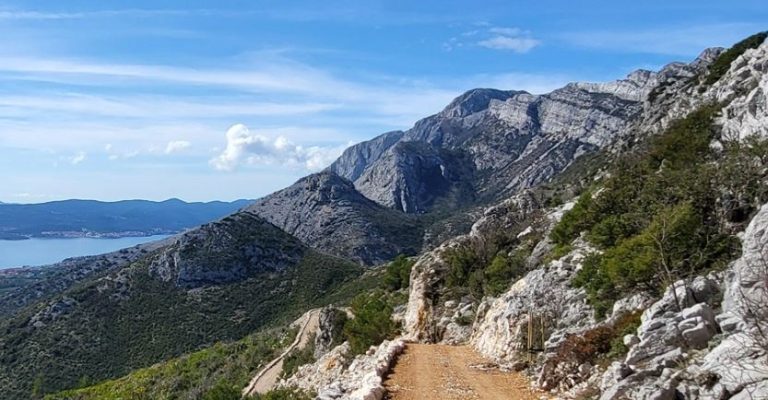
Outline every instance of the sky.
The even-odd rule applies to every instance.
[[[763,1],[540,1],[334,1],[196,1],[192,0],[66,1],[0,1],[0,176],[0,202],[32,203],[71,198],[107,200],[179,198],[190,201],[226,200],[260,197],[286,186],[303,176],[323,169],[348,146],[388,131],[408,128],[419,119],[435,113],[467,89],[485,87],[545,93],[572,81],[604,81],[622,78],[637,68],[657,69],[671,61],[692,61],[705,47],[729,45],[768,26],[768,5]]]

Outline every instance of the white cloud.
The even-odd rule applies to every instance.
[[[529,37],[515,37],[498,35],[491,38],[483,40],[478,42],[478,45],[491,49],[502,50],[510,50],[519,53],[526,53],[540,44],[540,41]]]
[[[252,133],[245,125],[237,124],[229,128],[226,134],[227,144],[225,149],[217,156],[210,160],[210,165],[214,168],[221,171],[231,171],[243,164],[255,165],[264,164],[276,164],[303,168],[309,171],[317,171],[324,168],[340,155],[347,145],[326,147],[318,146],[305,147],[294,143],[282,136],[274,138]]]
[[[475,29],[461,33],[460,37],[453,37],[442,44],[443,50],[448,51],[458,48],[468,46],[478,46],[490,49],[508,51],[512,51],[518,53],[526,53],[541,44],[540,40],[533,38],[530,32],[516,27],[501,27],[488,25],[480,29]],[[465,44],[464,40],[469,41]]]
[[[172,141],[168,143],[165,149],[165,154],[171,154],[177,152],[182,151],[190,147],[191,143],[188,141],[180,140],[176,140],[178,141]]]
[[[73,165],[77,165],[81,163],[86,160],[87,155],[86,153],[81,151],[69,159],[69,162]]]

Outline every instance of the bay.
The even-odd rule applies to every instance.
[[[149,242],[164,239],[168,235],[157,235],[144,237],[128,237],[112,239],[84,238],[48,239],[34,238],[26,240],[0,240],[0,269],[27,266],[37,266],[55,263],[71,257],[103,254]]]

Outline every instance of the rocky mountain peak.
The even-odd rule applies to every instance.
[[[528,92],[520,91],[512,91],[481,88],[469,90],[452,101],[439,115],[449,118],[459,118],[466,117],[472,114],[488,109],[492,100],[505,101],[515,95]]]
[[[355,187],[352,182],[329,169],[303,178],[289,187],[258,200],[245,210],[267,220],[312,247],[333,255],[350,259],[369,266],[389,260],[401,253],[412,253],[421,247],[421,229],[408,216],[380,205],[361,194]]]

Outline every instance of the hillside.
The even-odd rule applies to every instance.
[[[318,356],[302,356],[310,362],[278,385],[297,386],[336,399],[382,398],[382,377],[406,345],[394,336],[429,344],[467,345],[494,362],[486,368],[526,370],[536,387],[566,398],[636,399],[727,398],[766,393],[764,376],[728,376],[729,370],[747,373],[726,356],[746,342],[745,365],[765,371],[765,344],[754,334],[765,327],[763,263],[765,259],[768,146],[767,96],[768,47],[764,33],[726,50],[709,49],[691,63],[671,63],[658,72],[636,71],[623,80],[605,83],[574,83],[545,95],[487,89],[469,90],[438,114],[418,122],[411,130],[386,134],[348,149],[327,171],[308,176],[230,216],[180,235],[154,249],[138,250],[119,263],[106,262],[61,285],[49,284],[52,293],[36,298],[25,289],[0,323],[0,395],[22,399],[37,387],[48,393],[74,387],[80,379],[101,381],[226,340],[237,340],[270,324],[284,322],[313,307],[363,294],[350,303],[354,317],[342,326],[347,342]],[[99,399],[100,389],[130,387],[147,373],[165,386],[170,363],[80,392]],[[364,264],[386,263],[398,253],[419,253],[412,263],[400,257],[385,270],[384,289],[363,285]],[[437,247],[421,249],[468,218],[475,221],[466,234],[450,237]]]
[[[29,237],[102,237],[145,236],[157,234],[172,234],[224,217],[249,204],[250,200],[241,200],[230,202],[187,203],[177,199],[172,199],[161,202],[156,202],[141,200],[132,200],[113,202],[104,202],[88,200],[68,200],[37,204],[0,204],[0,239],[23,239]]]
[[[417,219],[397,211],[386,208],[365,197],[357,191],[351,182],[331,172],[326,171],[303,178],[289,187],[260,199],[246,209],[269,221],[313,248],[368,265],[373,265],[387,262],[399,254],[414,254],[421,249],[422,230]]]
[[[256,330],[301,314],[302,310],[345,297],[336,290],[364,272],[359,266],[341,259],[325,255],[303,245],[296,239],[267,222],[249,213],[239,213],[188,232],[124,265],[114,267],[73,282],[49,300],[30,304],[0,321],[0,390],[3,398],[27,398],[37,377],[46,393],[74,386],[81,378],[96,381],[119,376],[221,340],[237,340]]]
[[[403,321],[402,337],[382,343],[348,364],[339,361],[345,344],[304,367],[281,384],[318,392],[319,398],[342,399],[383,398],[386,373],[395,364],[395,398],[411,386],[430,394],[444,389],[450,378],[478,368],[492,374],[522,371],[531,378],[530,385],[556,398],[613,400],[636,399],[760,399],[768,397],[766,325],[768,222],[768,111],[765,100],[768,89],[768,35],[762,32],[727,49],[708,50],[692,64],[673,63],[657,74],[638,115],[593,157],[580,158],[545,187],[518,193],[486,209],[468,234],[457,236],[418,257],[410,273],[407,306],[391,314],[394,321]],[[450,359],[439,345],[465,345],[486,359],[467,365]],[[444,369],[438,377],[397,375],[414,365],[434,363],[436,359]],[[450,387],[449,398],[460,398],[478,389],[460,382]]]

